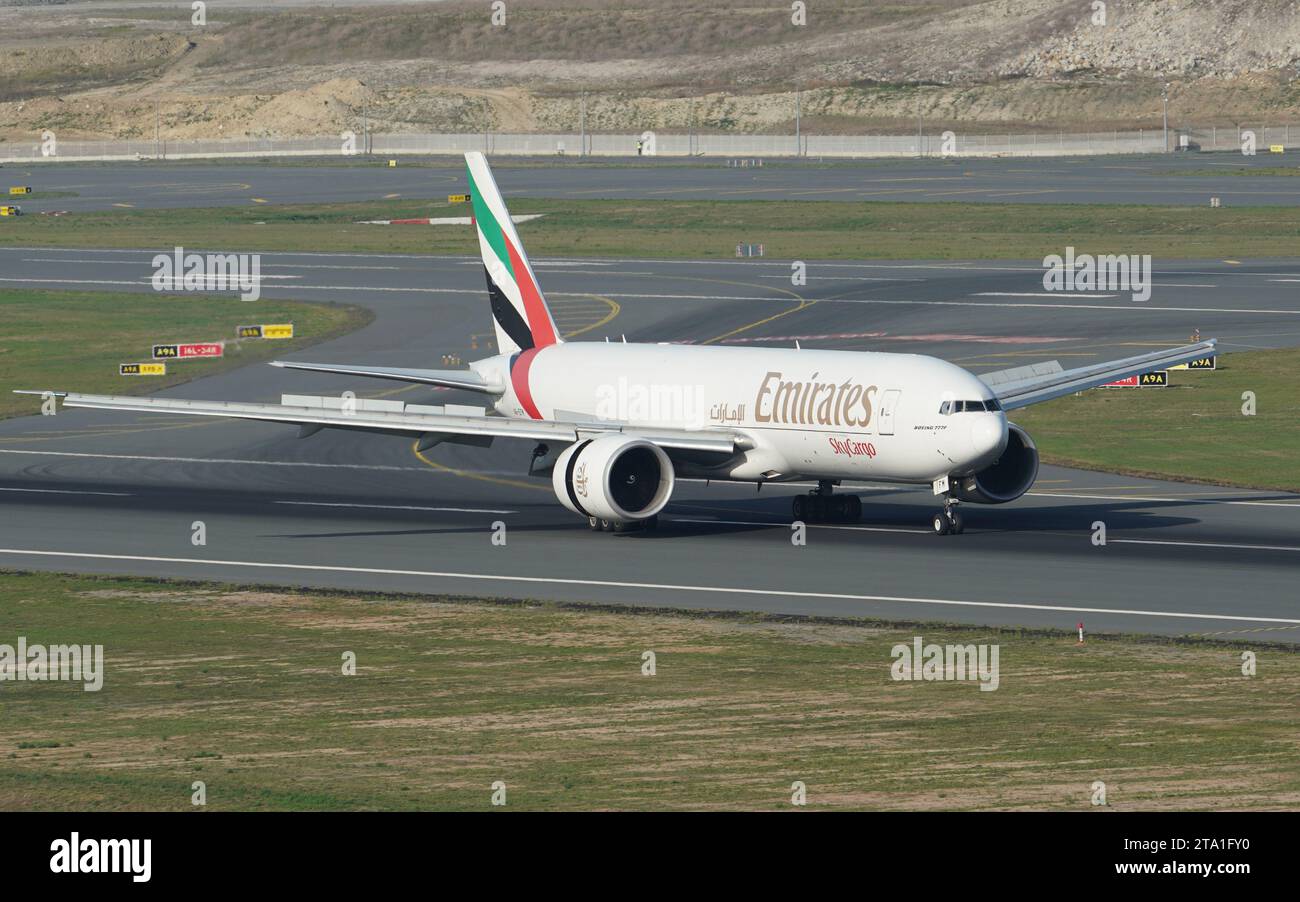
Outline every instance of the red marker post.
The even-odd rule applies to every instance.
[[[1084,645],[1084,625],[1082,621],[1077,623],[1078,637],[1078,645]]]

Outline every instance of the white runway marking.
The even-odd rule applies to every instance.
[[[1203,548],[1220,548],[1238,550],[1259,550],[1289,552],[1300,552],[1300,547],[1223,543],[1195,541],[1130,539],[1110,538],[1108,544],[1158,545]],[[872,532],[912,534],[929,536],[932,532],[927,529],[876,527],[848,524],[805,523],[808,528]],[[669,521],[689,523],[781,527],[788,528],[791,522],[787,520],[757,521],[670,517]],[[1068,535],[1064,533],[1053,533],[1058,536]],[[1089,535],[1080,531],[1079,536]]]
[[[963,261],[920,263],[860,262],[840,262],[818,261],[815,265],[820,268],[955,271],[1019,272],[1043,274],[1043,267],[1003,265]],[[334,259],[392,259],[437,265],[450,262],[459,265],[481,266],[479,256],[459,255],[431,255],[379,253],[349,253],[290,251],[260,251],[261,257],[326,257]],[[765,267],[778,267],[788,270],[791,261],[771,260],[747,260],[689,259],[671,260],[644,258],[609,258],[590,265],[604,265],[633,263],[663,265],[666,261],[675,265]],[[101,253],[110,254],[172,253],[175,248],[137,249],[37,247],[0,248],[0,254],[7,252]],[[1155,269],[1152,274],[1173,276],[1294,277],[1300,282],[1300,273],[1272,272],[1258,272],[1250,269],[1205,271],[1172,269],[1168,270]],[[532,261],[533,265],[556,261],[541,258]]]
[[[24,454],[78,458],[214,464],[230,464],[247,465],[344,469],[433,473],[443,472],[426,467],[405,467],[389,465],[344,464],[332,463],[280,461],[264,461],[241,459],[210,459],[185,457],[106,454],[99,453],[44,451],[21,449],[0,449],[0,454]]]
[[[1291,552],[1300,552],[1300,547],[1221,543],[1168,540],[1119,539],[1110,538],[1107,543],[1137,544],[1142,545],[1157,545],[1189,547],[1220,548],[1238,550],[1261,550]]]
[[[92,495],[97,496],[130,497],[131,493],[104,492],[94,491],[65,490],[7,487],[0,487],[0,491],[9,492],[37,493],[46,494]]]
[[[391,505],[352,503],[308,502],[304,501],[275,501],[273,504],[317,507],[374,509],[389,510],[494,514],[517,514],[516,510],[480,509],[476,508]]]
[[[1234,308],[1200,307],[1178,307],[1155,304],[1148,302],[1127,302],[1115,305],[1087,304],[1049,304],[1024,302],[909,300],[835,298],[831,299],[815,299],[822,303],[855,303],[869,305],[916,305],[1029,308],[1068,310],[1097,310],[1111,312],[1159,312],[1224,313],[1278,315],[1300,315],[1300,309]],[[743,300],[777,300],[772,298],[747,298]]]
[[[345,286],[310,285],[297,284],[295,285],[260,285],[263,290],[278,289],[294,291],[305,289],[328,291],[403,292],[416,292],[481,295],[481,290],[467,289],[446,289],[419,287]],[[97,285],[152,286],[152,280],[148,278],[132,280],[32,278],[0,277],[0,282],[69,285]],[[300,275],[260,275],[259,280],[274,279],[284,280],[301,279]],[[180,292],[187,289],[172,287],[160,289],[164,292]],[[212,290],[206,287],[197,290]],[[233,286],[230,290],[236,290]]]
[[[323,269],[337,270],[396,271],[403,271],[403,267],[395,266],[367,266],[320,264],[302,264],[268,263],[262,264],[262,268]],[[99,265],[151,266],[152,262],[145,262],[144,259],[133,260],[91,259],[61,258],[24,258],[22,262],[77,263],[91,263]]]
[[[73,552],[30,549],[0,548],[0,554],[172,564],[187,564],[222,567],[364,574],[557,585],[566,585],[709,594],[721,594],[947,606],[1100,614],[1300,625],[1300,619],[1294,619],[1212,613],[1157,611],[1139,609],[1082,607],[1057,605],[821,592],[722,586],[707,586],[570,578],[376,568],[270,562]]]
[[[1256,506],[1290,508],[1300,508],[1300,497],[1297,502],[1275,501],[1252,501],[1179,497],[1155,497],[1099,495],[1089,494],[1072,494],[1053,492],[1027,492],[1025,496],[1053,498],[1067,498],[1088,500],[1133,501],[1168,503],[1199,504],[1206,503],[1236,506]]]
[[[970,296],[977,297],[1038,297],[1093,298],[1104,299],[1117,297],[1117,294],[1107,293],[1083,292],[1018,292],[990,291],[974,293]]]
[[[929,535],[930,530],[903,528],[881,527],[875,527],[847,524],[836,524],[806,523],[807,528],[828,529],[871,532]],[[666,519],[672,522],[677,522],[703,524],[712,524],[779,527],[788,528],[792,521],[786,520],[758,521],[748,521],[723,519],[687,518],[674,516]]]
[[[370,464],[356,464],[238,459],[215,459],[169,456],[132,455],[0,448],[0,454],[30,455],[117,460],[163,462],[290,467],[300,467],[417,473],[442,476],[459,475],[457,471],[436,469],[424,466],[418,467]],[[522,474],[514,471],[476,470],[477,474],[493,476],[518,476]]]
[[[805,279],[843,282],[844,281],[871,281],[894,282],[922,282],[928,280],[921,278],[897,277],[844,276],[822,276],[808,275]],[[789,274],[774,274],[772,275],[759,275],[758,278],[789,282]],[[813,266],[820,266],[820,262],[813,262]]]

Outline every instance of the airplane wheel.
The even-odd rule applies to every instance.
[[[602,531],[613,531],[614,527],[613,522],[607,519],[600,519],[600,527]]]
[[[932,528],[935,535],[940,536],[948,535],[952,526],[944,511],[939,511],[934,514],[932,518]]]
[[[793,500],[792,508],[794,521],[807,521],[809,516],[809,497],[804,495],[797,495]]]
[[[636,528],[636,524],[623,521],[613,521],[611,529],[615,534],[625,534],[631,532]]]
[[[593,516],[588,516],[587,519],[590,530],[599,532],[601,529],[601,521],[597,518]]]
[[[954,509],[949,512],[948,517],[950,524],[950,529],[952,534],[962,534],[964,531],[964,521],[959,511]]]

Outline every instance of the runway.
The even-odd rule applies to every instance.
[[[761,168],[731,168],[724,159],[553,159],[523,162],[507,157],[492,160],[497,181],[507,197],[626,198],[697,200],[777,200],[1133,204],[1208,206],[1214,196],[1225,206],[1290,205],[1300,204],[1300,177],[1271,173],[1275,169],[1295,170],[1294,154],[1247,156],[1223,152],[1135,156],[1100,156],[1047,158],[915,159],[766,161]],[[453,158],[402,158],[396,168],[361,160],[304,162],[287,159],[266,163],[178,161],[91,164],[73,163],[13,164],[2,172],[9,184],[31,184],[35,192],[61,192],[67,196],[19,202],[30,212],[53,210],[79,211],[165,207],[204,207],[410,199],[445,200],[446,195],[466,191],[463,163]]]
[[[409,439],[327,431],[301,441],[291,427],[71,410],[0,423],[0,566],[220,579],[232,581],[894,619],[1072,628],[1082,619],[1088,630],[1212,634],[1292,642],[1300,636],[1300,606],[1293,586],[1300,558],[1300,495],[1230,490],[1044,467],[1034,491],[1008,506],[967,506],[967,534],[938,540],[924,528],[934,501],[928,491],[873,485],[855,487],[865,505],[860,525],[811,527],[806,547],[790,543],[789,498],[804,487],[680,484],[656,534],[593,534],[554,501],[548,483],[526,477],[529,445],[500,441],[489,450],[441,446],[417,456]],[[1300,266],[1291,261],[1190,261],[1160,266],[1150,302],[1097,294],[1081,298],[1043,292],[1039,265],[1000,261],[812,264],[807,286],[790,286],[788,263],[776,261],[539,260],[538,276],[566,329],[582,340],[689,341],[913,351],[946,357],[980,372],[1056,357],[1069,367],[1184,341],[1192,328],[1220,339],[1223,351],[1297,344],[1300,340]],[[478,260],[390,255],[265,254],[262,272],[286,276],[263,287],[268,296],[343,301],[370,306],[377,316],[364,330],[295,355],[308,360],[430,367],[445,352],[470,357],[489,326]],[[153,250],[105,251],[11,248],[0,250],[1,285],[147,291]],[[473,402],[448,392],[253,366],[164,391],[168,397],[276,401],[281,392],[393,397],[413,403]],[[256,305],[215,297],[242,320]],[[1108,545],[1092,545],[1092,523],[1107,523]],[[205,524],[206,545],[192,544],[194,522]],[[505,523],[506,545],[491,542],[496,522]]]

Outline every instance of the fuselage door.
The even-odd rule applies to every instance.
[[[894,421],[895,411],[902,391],[894,389],[885,391],[880,402],[878,421],[878,431],[880,435],[894,435]]]

